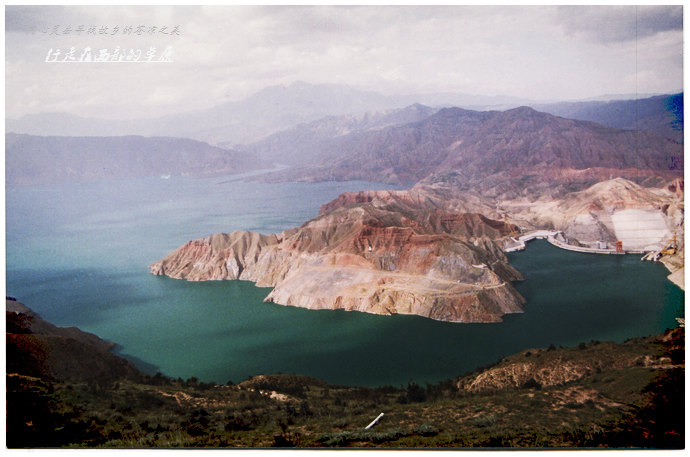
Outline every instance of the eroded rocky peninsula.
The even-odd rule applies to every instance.
[[[190,241],[149,267],[152,274],[193,281],[240,279],[251,281],[262,287],[274,287],[265,301],[313,309],[345,309],[380,314],[412,314],[449,322],[499,322],[505,314],[523,312],[524,300],[511,284],[523,277],[509,264],[503,250],[507,237],[521,229],[547,228],[561,230],[569,243],[584,245],[594,242],[611,242],[630,235],[629,224],[621,216],[629,213],[642,214],[657,225],[646,232],[632,232],[638,245],[663,245],[674,232],[682,235],[683,217],[682,200],[669,188],[646,188],[621,178],[597,184],[559,199],[531,199],[522,197],[498,202],[443,182],[423,183],[403,191],[367,191],[343,194],[321,207],[320,216],[297,227],[278,234],[266,235],[245,231],[217,234]],[[505,221],[506,210],[518,226]]]
[[[239,279],[253,281],[259,286],[275,287],[265,301],[313,309],[344,309],[380,314],[414,314],[438,320],[457,322],[499,322],[504,314],[522,312],[523,299],[510,283],[523,277],[507,263],[498,240],[506,234],[506,224],[475,213],[448,211],[432,193],[416,188],[408,191],[386,192],[367,192],[345,195],[323,207],[321,215],[297,228],[274,235],[240,232],[213,235],[187,243],[150,267],[153,274],[196,281],[206,280]]]

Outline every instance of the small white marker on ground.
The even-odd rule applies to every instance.
[[[371,422],[365,429],[366,430],[370,428],[375,425],[380,418],[384,416],[384,412],[380,413],[378,417]]]

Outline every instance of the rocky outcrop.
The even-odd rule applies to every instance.
[[[508,262],[501,249],[507,234],[522,229],[544,228],[562,230],[570,243],[586,245],[604,242],[611,247],[622,238],[627,250],[635,247],[625,235],[629,224],[619,217],[633,212],[636,217],[641,214],[657,225],[631,231],[640,246],[662,244],[675,232],[682,239],[682,203],[666,188],[649,189],[618,177],[559,199],[541,198],[537,200],[522,198],[500,201],[458,188],[447,182],[422,183],[404,191],[366,191],[343,194],[321,207],[320,217],[277,235],[261,235],[249,232],[213,235],[187,243],[150,267],[153,274],[194,281],[236,279],[254,281],[258,286],[273,287],[266,300],[281,304],[316,309],[345,309],[381,314],[415,314],[439,320],[457,322],[498,322],[504,314],[521,312],[523,299],[510,283],[522,277]],[[507,213],[514,225],[502,220]]]
[[[662,370],[682,367],[684,360],[667,354],[684,354],[684,329],[678,328],[659,336],[629,340],[622,344],[607,342],[580,343],[576,348],[565,348],[556,349],[553,345],[548,349],[530,349],[503,359],[493,366],[456,380],[456,385],[460,390],[473,393],[492,392],[508,389],[560,386],[606,371],[631,369],[635,367]]]
[[[571,193],[560,199],[544,199],[533,201],[526,199],[507,200],[502,202],[503,207],[518,224],[525,227],[549,228],[562,231],[571,239],[587,246],[593,246],[600,242],[606,242],[611,248],[617,240],[621,240],[625,249],[634,250],[657,250],[663,248],[675,234],[677,239],[682,239],[683,221],[684,215],[683,200],[665,186],[656,188],[644,187],[626,179],[617,178],[597,183],[581,191]]]
[[[478,214],[450,211],[435,203],[436,196],[421,189],[410,191],[351,194],[343,196],[322,208],[322,216],[277,235],[264,235],[248,232],[212,235],[202,239],[190,241],[150,267],[152,274],[196,281],[205,280],[243,279],[274,288],[265,300],[281,304],[316,309],[341,309],[383,314],[414,314],[434,319],[455,322],[498,322],[504,314],[522,312],[523,299],[511,285],[511,281],[521,279],[521,275],[509,265],[496,239],[505,235],[505,224]]]

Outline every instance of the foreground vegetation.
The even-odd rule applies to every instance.
[[[677,329],[658,337],[631,340],[623,344],[593,342],[573,348],[554,348],[526,351],[501,360],[498,364],[462,378],[424,386],[412,382],[406,386],[373,388],[335,386],[316,379],[295,375],[258,376],[237,384],[222,385],[199,383],[196,379],[172,380],[159,375],[132,379],[59,380],[16,373],[7,374],[7,446],[12,447],[371,447],[553,448],[557,447],[684,448],[684,331]],[[489,384],[477,390],[478,383],[490,369],[505,371],[538,358],[541,375],[576,360],[587,362],[593,368],[575,380],[563,382],[543,376],[514,386]],[[370,430],[363,429],[383,411],[384,415]],[[631,359],[634,363],[612,363]]]

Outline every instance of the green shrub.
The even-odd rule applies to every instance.
[[[409,381],[406,391],[397,398],[397,402],[403,404],[407,403],[422,402],[426,401],[427,397],[426,390],[418,384]]]
[[[416,434],[427,437],[430,436],[434,436],[438,434],[439,430],[435,427],[429,424],[423,424],[419,426],[418,426],[413,429],[413,432]]]
[[[496,416],[494,415],[486,415],[482,416],[476,417],[472,420],[472,424],[476,426],[481,428],[486,427],[488,427],[496,424],[497,420]]]

